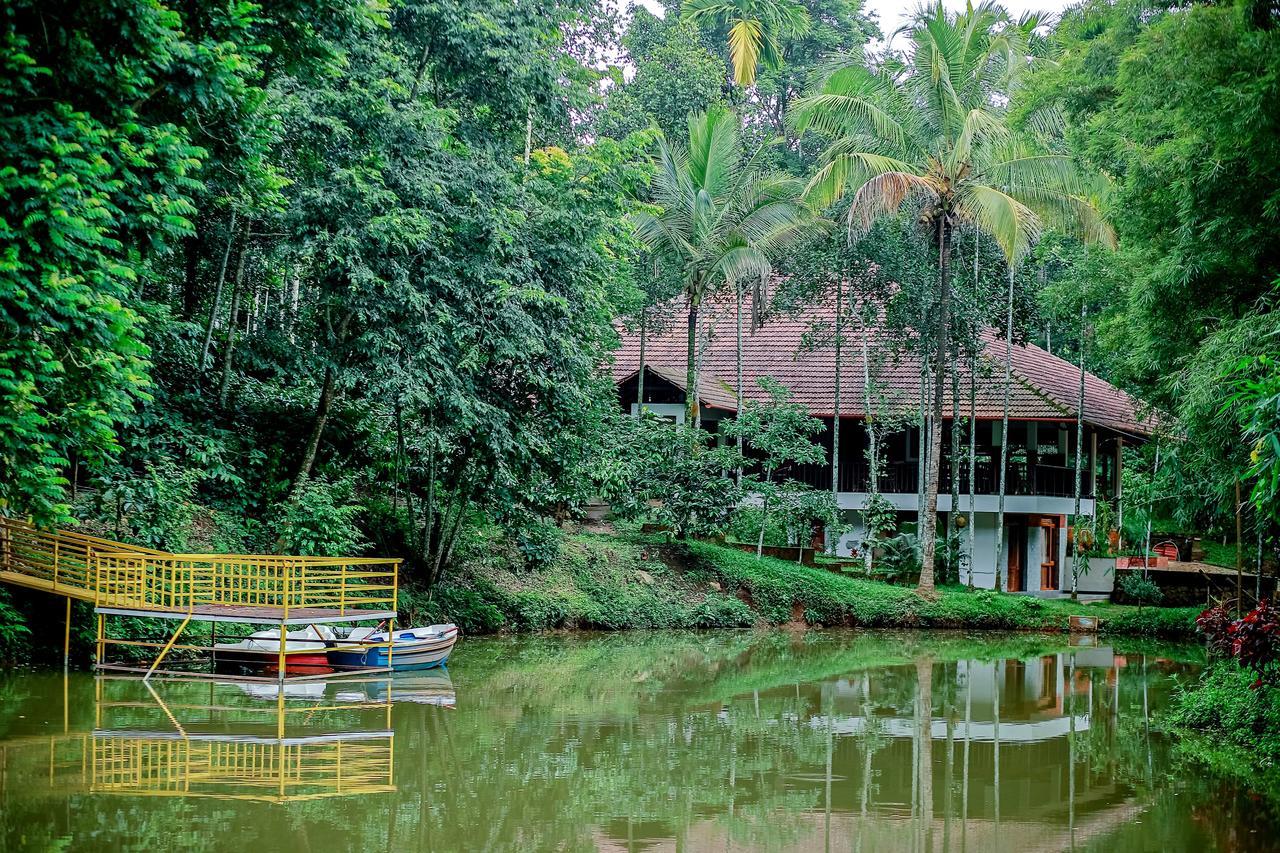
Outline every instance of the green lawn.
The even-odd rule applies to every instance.
[[[727,627],[796,623],[820,626],[1064,631],[1072,614],[1088,614],[1102,619],[1102,631],[1152,636],[1192,637],[1197,608],[1139,608],[1105,603],[1082,603],[951,587],[940,588],[936,599],[926,600],[908,588],[747,553],[705,542],[666,542],[661,536],[579,534],[566,536],[557,560],[536,570],[523,568],[518,557],[501,548],[495,539],[476,551],[429,600],[411,590],[403,597],[411,618],[452,619],[470,631],[514,630]]]

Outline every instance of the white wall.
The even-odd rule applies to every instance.
[[[994,589],[997,533],[997,513],[980,511],[974,514],[974,534],[972,567],[974,587]],[[1082,574],[1078,582],[1078,590],[1083,593],[1096,594],[1108,594],[1112,591],[1114,574],[1111,570],[1113,560],[1090,560],[1089,569]],[[1042,593],[1039,589],[1043,530],[1036,526],[1029,526],[1024,572],[1029,593]],[[843,521],[851,527],[840,539],[837,546],[838,555],[848,557],[856,549],[861,550],[861,544],[865,536],[861,512],[845,509],[842,513]],[[1065,530],[1059,530],[1058,541],[1061,590],[1069,591],[1071,582],[1071,565],[1067,556],[1067,539]],[[1009,527],[1006,522],[1003,538],[1002,561],[1004,568],[1008,566]],[[964,531],[964,548],[968,548],[967,535]],[[968,581],[967,572],[962,580]]]

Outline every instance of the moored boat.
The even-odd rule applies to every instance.
[[[229,665],[256,668],[278,667],[281,640],[279,628],[252,633],[248,638],[235,642],[215,643],[214,648],[215,666]],[[333,631],[326,626],[309,626],[303,630],[286,632],[284,643],[286,672],[315,672],[329,668],[327,648],[334,638]]]
[[[445,665],[458,639],[459,629],[452,623],[396,630],[391,637],[391,653],[389,657],[391,668],[396,671],[428,669]],[[371,628],[353,628],[349,634],[337,640],[337,645],[348,647],[329,651],[328,662],[335,667],[384,667],[388,665],[388,632]]]

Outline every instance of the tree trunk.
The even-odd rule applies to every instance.
[[[968,587],[971,591],[974,587],[974,551],[976,535],[975,520],[976,474],[976,387],[977,357],[976,350],[971,360],[970,393],[970,410],[968,422],[969,453],[968,462],[969,486],[968,541]]]
[[[531,106],[527,107],[525,140],[523,161],[525,166],[529,164],[531,155],[532,139],[532,111]]]
[[[933,662],[930,657],[916,660],[916,668],[918,685],[920,729],[919,734],[919,801],[922,841],[921,850],[933,851],[933,812],[932,717],[932,672]]]
[[[975,520],[976,474],[976,376],[978,368],[978,351],[982,344],[976,339],[970,361],[970,409],[968,423],[969,453],[968,464],[969,486],[968,541],[968,587],[971,591],[974,587],[974,553],[976,534]],[[979,231],[975,226],[974,233],[974,262],[973,285],[974,310],[978,325],[978,333],[980,337],[982,320],[979,269]]]
[[[637,375],[637,404],[636,419],[643,419],[645,370],[647,351],[647,324],[648,305],[641,310],[639,353],[639,367]]]
[[[421,539],[419,551],[425,564],[430,548],[431,527],[434,523],[435,507],[435,492],[436,470],[435,462],[436,452],[435,442],[432,436],[432,422],[428,420],[428,435],[430,443],[428,447],[427,470],[427,491],[424,501],[424,512]]]
[[[300,465],[294,481],[291,497],[296,497],[302,486],[309,477],[315,460],[325,424],[333,402],[336,375],[333,368],[330,364],[325,370],[312,428],[306,443]]]
[[[744,394],[743,361],[743,296],[741,282],[735,282],[736,316],[736,391],[738,412],[740,416],[743,405]],[[741,461],[744,451],[744,437],[739,430],[736,437],[737,450]],[[743,474],[743,466],[740,460],[735,473],[735,482],[741,488]]]
[[[956,361],[951,366],[951,445],[949,461],[951,477],[951,508],[948,516],[946,552],[949,564],[952,556],[950,548],[955,531],[955,524],[959,511],[960,483],[960,454],[961,450],[958,412],[960,385],[958,365],[959,354],[957,350]],[[948,582],[953,576],[956,583],[961,583],[958,558],[960,552],[957,545],[955,566],[948,564],[947,573]]]
[[[757,559],[762,558],[763,546],[767,524],[769,502],[768,495],[768,486],[771,481],[771,471],[766,471],[766,489],[763,495],[761,522],[757,546]]]
[[[231,216],[227,234],[227,239],[216,285],[213,304],[211,309],[201,354],[199,368],[202,374],[207,368],[212,341],[213,330],[221,307],[221,302],[229,259],[236,232],[236,211],[232,210]]]
[[[922,358],[920,382],[920,422],[917,439],[917,487],[916,491],[917,505],[917,531],[922,537],[924,513],[924,497],[927,478],[926,467],[927,463],[928,409],[928,358],[922,351]]]
[[[191,321],[195,315],[198,300],[196,283],[200,250],[202,244],[200,232],[203,221],[203,217],[197,217],[195,224],[196,233],[183,239],[184,253],[184,267],[181,316],[184,321]]]
[[[832,427],[831,473],[833,502],[838,506],[838,499],[840,488],[839,475],[840,453],[840,417],[842,401],[841,397],[842,387],[842,360],[843,274],[837,279],[835,312],[834,369],[834,393]],[[836,555],[838,548],[833,536],[828,534],[827,550],[829,554]]]
[[[1082,557],[1078,552],[1080,545],[1079,529],[1082,498],[1084,439],[1083,429],[1085,400],[1086,356],[1087,331],[1085,327],[1087,312],[1087,307],[1082,300],[1081,313],[1081,332],[1077,422],[1074,475],[1074,504],[1072,520],[1072,542],[1073,554],[1071,578],[1071,600],[1078,600],[1078,578]]]
[[[411,465],[407,455],[403,429],[402,404],[397,400],[395,407],[397,446],[400,463],[403,467],[402,473],[406,504],[406,514],[408,521],[408,545],[412,548],[415,514],[413,496],[413,485],[410,470]]]
[[[408,102],[411,103],[416,99],[422,80],[424,76],[429,56],[429,43],[425,44],[416,69],[412,86],[408,96]]]
[[[937,511],[941,447],[941,426],[943,414],[944,394],[949,346],[950,274],[950,225],[945,212],[939,220],[938,233],[940,296],[938,305],[937,334],[934,357],[933,410],[929,433],[930,456],[928,460],[925,511],[921,541],[921,573],[918,592],[923,595],[933,595],[934,589]]]
[[[1011,385],[1012,333],[1014,289],[1014,270],[1009,266],[1009,283],[1006,322],[1006,335],[1005,370],[1003,394],[1002,435],[1000,461],[997,524],[995,574],[994,588],[998,592],[1003,590],[1002,562],[1004,558],[1006,479],[1008,463],[1008,431]]]
[[[696,339],[698,323],[698,314],[700,302],[699,288],[690,292],[687,320],[687,358],[686,381],[686,420],[689,426],[693,426],[697,422],[699,411],[699,402],[697,390],[697,382]]]
[[[332,360],[326,365],[312,429],[305,446],[303,456],[291,490],[291,500],[296,500],[302,486],[310,475],[336,391],[336,370]],[[353,314],[348,312],[343,317],[339,325],[336,344],[341,345],[345,337]]]
[[[229,323],[227,329],[227,337],[219,386],[219,406],[224,409],[228,404],[230,380],[232,370],[235,340],[237,332],[237,319],[240,301],[245,260],[249,244],[246,234],[238,259],[236,275],[234,280],[231,301]]]
[[[1241,493],[1241,483],[1238,476],[1234,482],[1236,553],[1235,563],[1236,573],[1236,598],[1237,616],[1243,609],[1242,593],[1243,547],[1243,503]]]
[[[869,330],[864,324],[862,340],[863,372],[865,403],[865,424],[868,434],[868,462],[869,472],[868,495],[868,505],[872,504],[879,495],[879,467],[878,442],[875,424],[869,366]],[[869,524],[868,513],[864,513],[864,549],[865,571],[870,575],[873,563],[873,534],[878,535],[879,531],[872,531]]]

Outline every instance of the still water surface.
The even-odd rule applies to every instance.
[[[0,849],[278,851],[520,850],[695,851],[1187,851],[1267,849],[1275,835],[1246,797],[1196,773],[1158,728],[1178,683],[1195,678],[1204,656],[1196,647],[1118,641],[1076,646],[1061,637],[832,632],[645,633],[512,639],[465,638],[446,673],[405,674],[390,681],[289,686],[282,698],[274,685],[100,679],[88,674],[0,673]]]

